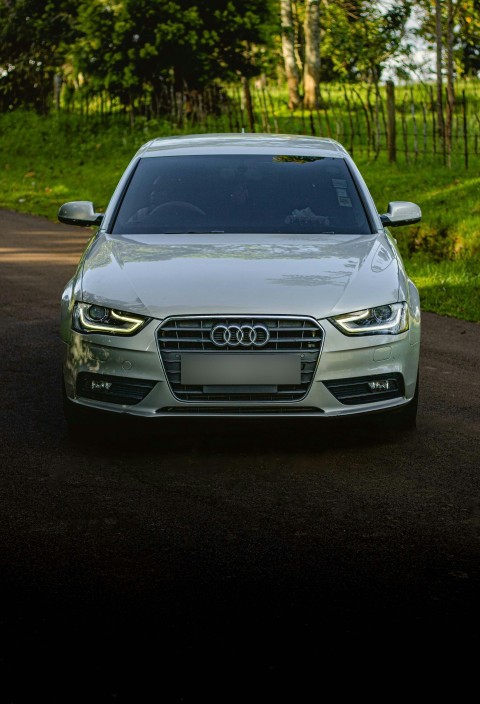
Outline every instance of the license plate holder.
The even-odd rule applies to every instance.
[[[181,383],[185,385],[233,386],[252,385],[275,385],[284,384],[293,385],[301,383],[301,356],[297,354],[241,353],[182,353],[181,358]]]

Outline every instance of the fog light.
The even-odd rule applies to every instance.
[[[386,380],[377,380],[368,382],[368,386],[372,392],[385,391],[389,391],[397,388],[396,382],[393,380],[384,379]]]
[[[91,380],[91,389],[95,391],[107,391],[111,388],[112,384],[112,382],[104,381]]]

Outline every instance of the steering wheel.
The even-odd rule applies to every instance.
[[[178,211],[182,211],[186,213],[193,213],[203,215],[207,214],[201,209],[193,204],[186,201],[170,201],[157,206],[148,214],[148,218],[149,217],[160,214],[164,211],[165,215],[169,213],[174,214],[178,213]]]

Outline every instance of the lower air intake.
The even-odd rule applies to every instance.
[[[76,385],[76,396],[106,402],[125,405],[134,405],[142,401],[158,382],[148,380],[113,376],[82,372],[78,374]]]
[[[404,383],[402,375],[398,373],[391,374],[326,381],[322,382],[340,403],[347,405],[365,404],[370,403],[379,402],[404,396]]]

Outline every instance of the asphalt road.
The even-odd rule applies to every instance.
[[[309,422],[172,424],[110,435],[101,426],[76,442],[68,437],[62,415],[60,389],[59,299],[64,283],[70,278],[87,237],[85,230],[53,224],[43,219],[2,211],[0,215],[1,464],[0,483],[0,695],[4,701],[103,701],[234,701],[275,701],[291,687],[290,701],[304,701],[330,690],[337,699],[350,685],[357,696],[379,692],[392,699],[403,688],[412,694],[414,672],[429,691],[454,685],[457,697],[471,674],[469,658],[478,652],[479,529],[480,325],[424,313],[423,324],[420,408],[417,430],[409,433]]]

